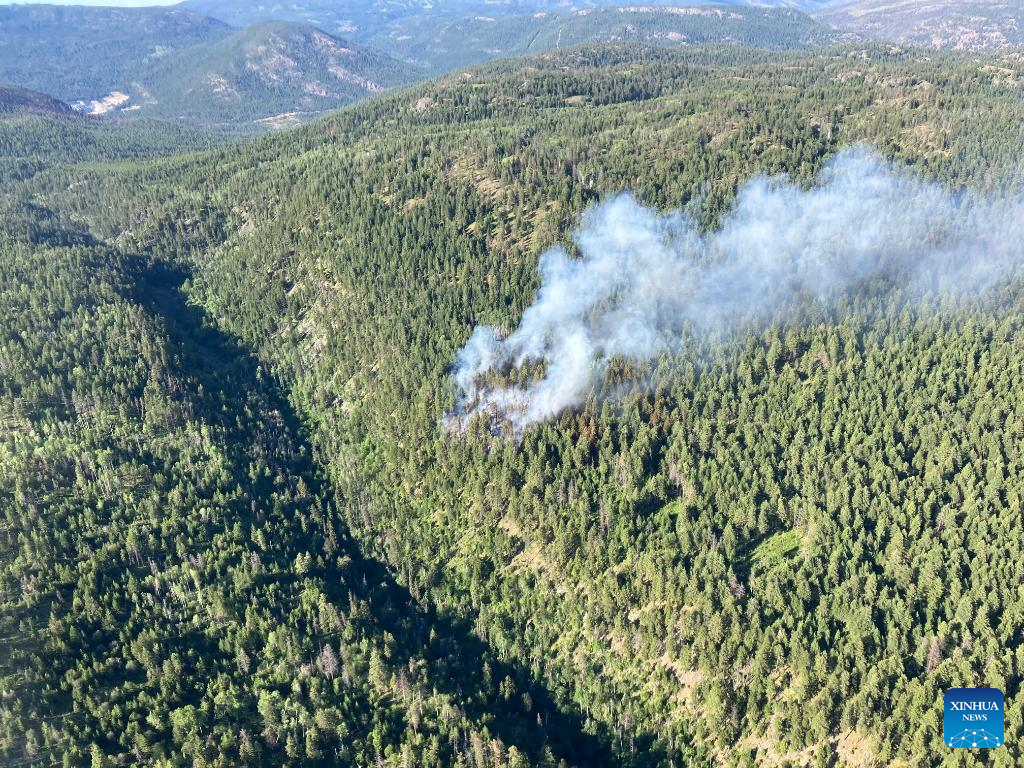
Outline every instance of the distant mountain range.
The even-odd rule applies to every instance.
[[[0,7],[0,79],[43,92],[64,100],[93,99],[107,94],[140,77],[141,72],[186,49],[226,38],[235,30],[223,22],[192,11],[176,8],[99,8],[71,6],[16,5]]]
[[[365,41],[395,20],[426,14],[447,16],[475,13],[487,8],[495,13],[500,9],[508,13],[520,9],[522,13],[533,12],[535,3],[516,0],[493,3],[473,0],[361,0],[350,2],[338,2],[334,0],[319,0],[255,2],[248,0],[187,0],[179,6],[221,20],[237,27],[243,27],[256,22],[271,19],[298,21],[311,24],[330,33]]]
[[[437,9],[426,2],[376,1],[360,5],[328,3],[255,5],[227,0],[194,0],[183,7],[130,9],[42,6],[8,6],[0,8],[0,79],[52,95],[94,115],[145,115],[210,126],[282,127],[405,82],[485,60],[512,56],[583,43],[634,42],[669,44],[731,43],[770,48],[804,48],[834,41],[835,33],[796,10],[717,5],[679,6],[652,4],[567,11],[566,3],[542,0],[486,4],[457,0]]]
[[[40,6],[0,6],[0,79],[55,96],[90,114],[141,114],[201,124],[236,124],[264,120],[274,124],[294,122],[301,114],[317,114],[422,75],[384,53],[336,38],[307,24],[280,21],[255,23],[242,30],[190,10],[175,8],[99,8]]]
[[[370,39],[369,43],[430,72],[441,72],[493,58],[515,56],[586,43],[633,42],[672,45],[715,43],[730,43],[770,49],[798,49],[828,44],[838,39],[837,33],[800,12],[788,9],[735,6],[668,6],[640,3],[632,5],[561,12],[538,11],[532,14],[507,16],[480,14],[428,23],[425,17],[411,16],[392,22]]]
[[[238,26],[270,18],[286,19],[306,22],[330,32],[365,42],[385,32],[394,23],[413,18],[452,19],[481,15],[501,17],[530,16],[536,13],[567,14],[577,11],[629,4],[614,0],[365,0],[361,2],[337,2],[333,0],[303,0],[254,3],[243,0],[185,0],[181,6]],[[833,3],[837,0],[753,0],[747,3],[740,0],[652,0],[644,5],[673,6],[741,5],[788,8],[809,12]]]
[[[197,125],[246,130],[286,126],[395,86],[486,60],[510,57],[580,44],[626,42],[669,45],[732,44],[772,49],[799,49],[852,40],[879,39],[919,45],[965,49],[1003,48],[1024,43],[1018,22],[1024,0],[765,0],[746,4],[729,2],[676,4],[654,1],[628,5],[560,0],[371,0],[341,4],[332,0],[256,3],[238,0],[189,0],[175,7],[119,8],[30,5],[0,6],[0,80],[45,93],[93,115],[148,116]]]
[[[654,0],[643,4],[654,6],[689,6],[726,5],[798,10],[838,30],[866,37],[925,46],[967,49],[998,49],[1024,44],[1020,23],[1024,15],[1024,0],[759,0],[674,3],[670,0]],[[269,18],[299,20],[364,43],[392,36],[395,30],[411,26],[420,27],[416,40],[434,36],[442,40],[447,31],[462,26],[473,36],[472,20],[479,16],[504,18],[542,13],[557,14],[627,4],[620,1],[586,0],[487,0],[371,0],[359,3],[338,3],[331,0],[255,3],[244,0],[187,0],[181,5],[238,26]],[[521,20],[512,26],[525,26]]]
[[[127,87],[128,107],[146,110],[152,115],[198,123],[235,123],[248,120],[267,121],[275,125],[293,123],[303,115],[321,113],[417,77],[419,72],[379,51],[338,39],[307,24],[277,21],[257,23],[226,37],[163,59]]]
[[[829,4],[815,12],[816,18],[832,26],[852,31],[867,37],[922,46],[968,50],[993,50],[1021,46],[1024,42],[1024,0],[849,0]]]

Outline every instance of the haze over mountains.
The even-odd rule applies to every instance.
[[[414,2],[382,0],[360,3],[311,2],[254,4],[237,0],[189,0],[175,7],[105,8],[34,5],[0,6],[0,80],[48,94],[91,114],[158,117],[194,125],[248,131],[287,126],[381,91],[477,62],[587,43],[644,43],[666,45],[730,44],[793,50],[870,38],[930,46],[977,49],[1009,47],[1020,42],[1017,18],[1021,3],[1013,0],[879,2],[875,0],[769,0],[753,4],[653,2],[629,5],[553,0]]]
[[[1020,46],[1024,41],[1024,4],[1019,0],[846,0],[823,6],[816,16],[822,22],[872,38],[931,47],[964,50],[997,50]]]
[[[2,5],[0,9],[0,79],[47,93],[63,100],[97,98],[140,77],[146,67],[193,46],[221,39],[233,33],[231,27],[213,18],[182,9],[150,8],[101,8],[42,5]]]
[[[129,85],[132,103],[154,115],[197,123],[237,123],[249,119],[257,120],[295,113],[312,116],[381,91],[414,77],[414,70],[376,49],[340,40],[307,24],[278,21],[258,22],[211,43],[191,48],[150,68],[142,82],[136,81]]]
[[[290,22],[260,22],[241,30],[189,10],[174,8],[121,9],[42,6],[0,6],[0,79],[59,97],[92,114],[139,114],[199,124],[243,124],[284,113],[318,114],[415,77],[415,70],[381,52],[343,41],[305,24]]]
[[[602,7],[571,11],[538,11],[529,15],[506,16],[486,14],[439,19],[432,23],[419,16],[411,16],[391,22],[369,39],[370,44],[390,52],[415,66],[437,73],[494,58],[522,55],[587,43],[642,43],[664,45],[732,44],[776,50],[808,48],[836,42],[841,36],[801,13],[786,9],[727,6],[681,6],[636,4],[619,7]]]
[[[977,50],[1007,47],[1020,43],[1019,21],[1024,11],[1022,0],[747,0],[697,0],[682,3],[671,0],[650,0],[645,6],[748,6],[798,10],[841,31],[858,33],[871,38],[935,47],[952,47]],[[238,0],[186,0],[182,5],[236,25],[242,25],[269,18],[282,18],[305,21],[326,30],[366,42],[378,38],[390,28],[430,23],[445,25],[468,21],[477,16],[504,18],[537,14],[571,14],[576,11],[630,4],[623,2],[596,0],[493,0],[483,3],[466,0],[413,1],[385,0],[355,4],[316,0],[292,3],[278,2],[253,4]]]
[[[597,8],[632,5],[614,0],[413,0],[368,0],[358,3],[338,3],[331,0],[313,0],[302,2],[249,3],[242,0],[186,0],[180,5],[240,26],[268,18],[283,18],[308,22],[325,30],[367,41],[380,34],[392,24],[418,18],[422,24],[432,20],[450,23],[458,19],[482,15],[503,18],[532,15],[539,13],[565,15]],[[734,0],[694,0],[690,2],[677,2],[673,0],[654,0],[640,5],[664,7],[741,6],[780,7],[808,11],[827,3],[816,0],[769,0],[762,2],[745,3]]]

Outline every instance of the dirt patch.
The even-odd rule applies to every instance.
[[[92,115],[99,115],[106,114],[116,109],[124,107],[130,99],[129,95],[123,92],[115,90],[106,96],[98,99],[85,102],[82,111]]]

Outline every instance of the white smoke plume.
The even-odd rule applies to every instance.
[[[484,413],[516,432],[580,403],[601,382],[610,359],[643,360],[678,346],[684,327],[696,333],[730,331],[770,314],[787,311],[804,300],[828,301],[879,275],[895,274],[912,283],[976,289],[1004,277],[1024,256],[1024,206],[1021,199],[990,200],[955,193],[887,163],[865,148],[854,148],[838,154],[823,170],[816,184],[807,190],[784,178],[755,178],[740,190],[733,209],[715,231],[704,235],[683,212],[658,213],[639,204],[630,194],[622,194],[587,211],[575,236],[579,259],[556,246],[540,256],[541,286],[534,303],[524,313],[519,327],[504,339],[491,327],[479,326],[455,359],[456,407],[444,422],[455,429],[475,414]],[[523,385],[495,385],[494,373],[505,374],[527,364],[543,363],[543,371]]]

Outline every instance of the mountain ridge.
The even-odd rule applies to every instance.
[[[29,4],[0,6],[0,79],[43,92],[66,101],[97,98],[130,81],[144,65],[179,50],[228,36],[234,29],[220,21],[184,8],[115,8]]]
[[[76,117],[80,114],[65,102],[37,91],[0,82],[0,114],[13,115],[23,114],[42,115],[53,117]]]
[[[141,107],[156,116],[189,121],[228,124],[270,118],[289,111],[316,115],[402,83],[410,77],[410,67],[376,50],[341,40],[310,25],[297,22],[267,21],[251,25],[213,43],[186,51],[151,68],[144,87],[137,89],[134,95]]]
[[[683,5],[638,2],[614,7],[597,7],[564,13],[543,11],[528,15],[505,16],[496,12],[435,20],[415,15],[390,23],[380,32],[370,38],[370,44],[393,51],[407,60],[437,74],[490,59],[526,55],[573,45],[613,43],[646,43],[664,45],[734,44],[770,49],[796,49],[826,45],[840,40],[842,36],[799,11],[787,8],[769,8],[721,4]]]
[[[1004,50],[1024,45],[1024,3],[1019,0],[930,0],[924,3],[917,0],[844,0],[813,11],[812,16],[823,22],[871,38],[935,48],[949,48],[959,50]]]
[[[382,52],[341,40],[301,22],[263,21],[240,30],[190,10],[175,7],[137,9],[41,6],[0,6],[0,78],[73,103],[80,110],[90,114],[161,117],[195,124],[254,131],[263,122],[285,113],[307,118],[419,76],[417,71]]]

